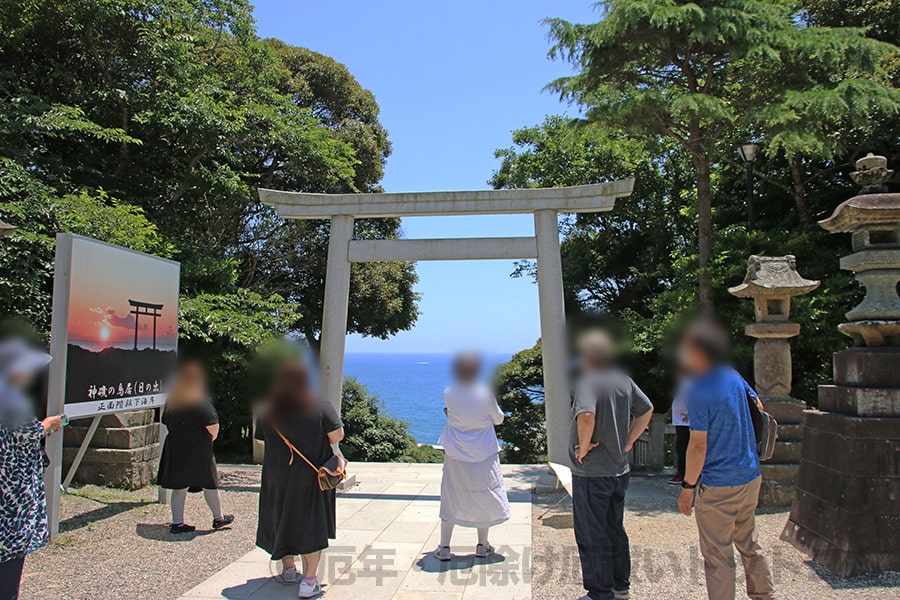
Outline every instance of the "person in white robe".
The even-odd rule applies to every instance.
[[[465,353],[454,360],[453,369],[455,382],[444,390],[445,411],[447,422],[440,438],[445,453],[441,489],[441,502],[440,506],[441,532],[440,544],[433,554],[441,561],[451,560],[450,542],[455,525],[477,528],[479,538],[474,554],[479,558],[486,558],[495,552],[488,540],[489,528],[510,519],[509,504],[499,460],[500,447],[494,426],[503,423],[503,414],[489,388],[478,380],[482,364],[480,356]]]

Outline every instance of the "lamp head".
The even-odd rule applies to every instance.
[[[754,161],[759,149],[759,145],[755,143],[747,143],[740,146],[739,145],[738,152],[742,160],[746,163],[751,163]]]

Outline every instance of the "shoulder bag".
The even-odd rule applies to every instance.
[[[333,490],[342,482],[346,479],[347,475],[346,473],[348,462],[344,457],[338,454],[334,454],[328,459],[324,465],[317,467],[290,442],[273,423],[272,428],[290,450],[291,455],[289,464],[293,464],[295,454],[308,464],[316,473],[319,487],[323,491]]]

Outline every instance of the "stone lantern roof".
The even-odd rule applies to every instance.
[[[840,204],[829,218],[819,221],[819,225],[831,233],[852,232],[861,227],[866,226],[884,224],[895,224],[900,221],[900,194],[884,193],[857,195]]]
[[[732,295],[745,298],[754,298],[762,296],[790,297],[805,294],[815,289],[820,285],[820,281],[804,279],[796,270],[796,257],[791,255],[777,257],[751,256],[749,260],[747,272],[742,284],[727,289]]]

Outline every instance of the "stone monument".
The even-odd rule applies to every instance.
[[[851,233],[854,253],[841,259],[841,267],[856,273],[855,278],[867,287],[863,303],[846,313],[847,322],[839,325],[839,330],[853,339],[856,347],[835,353],[833,360],[834,384],[819,387],[819,410],[806,412],[798,484],[790,516],[781,537],[839,576],[900,569],[900,299],[897,288],[900,277],[900,193],[887,193],[883,186],[891,175],[884,158],[870,155],[858,161],[853,180],[864,186],[861,194],[843,203],[820,226],[831,232]]]
[[[779,436],[773,458],[763,465],[763,482],[760,493],[760,506],[788,506],[792,501],[800,457],[800,438],[805,402],[791,397],[792,367],[790,339],[799,333],[800,325],[789,320],[792,297],[806,294],[817,288],[820,282],[803,278],[797,271],[795,256],[787,255],[778,257],[750,256],[744,283],[728,289],[730,293],[740,298],[752,298],[755,303],[756,322],[746,326],[745,331],[747,335],[756,339],[754,350],[754,386],[769,412],[779,424]]]

